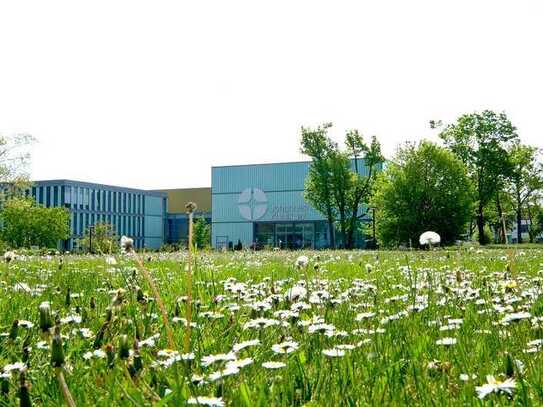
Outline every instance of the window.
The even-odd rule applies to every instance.
[[[56,207],[60,206],[59,205],[58,192],[58,186],[54,186],[53,189],[53,205]]]
[[[261,247],[266,246],[270,246],[270,247],[274,245],[274,223],[261,223],[255,225],[255,242]]]
[[[69,208],[72,206],[72,187],[70,186],[66,186],[65,189],[65,206]]]
[[[83,187],[78,187],[78,199],[79,209],[83,210]]]
[[[316,222],[315,227],[315,248],[318,249],[329,247],[330,242],[329,244],[328,231],[329,231],[327,222],[321,221],[323,222]]]

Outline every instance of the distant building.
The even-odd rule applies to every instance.
[[[166,189],[157,191],[167,194],[167,216],[165,224],[165,242],[171,244],[180,244],[184,246],[188,239],[188,216],[186,212],[185,205],[189,202],[194,202],[198,206],[194,216],[195,221],[202,216],[208,223],[211,223],[211,188],[189,188],[187,189]]]
[[[144,248],[158,249],[164,244],[164,225],[166,217],[167,197],[165,193],[68,180],[34,181],[28,193],[32,195],[38,203],[46,207],[66,207],[70,213],[70,221],[71,235],[66,241],[62,242],[62,250],[77,250],[77,240],[83,236],[87,228],[100,222],[105,222],[112,225],[118,235],[126,235],[133,238],[136,248]]]
[[[530,219],[521,219],[521,232],[522,242],[525,243],[529,242],[530,237],[529,233],[530,223]],[[518,230],[516,221],[512,224],[512,228],[507,234],[507,241],[510,243],[518,243],[518,235],[517,230]],[[539,234],[541,235],[536,236],[534,240],[538,242],[543,241],[543,234]]]

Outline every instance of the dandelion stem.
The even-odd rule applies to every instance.
[[[141,259],[135,252],[134,256],[139,267],[150,286],[159,308],[167,334],[169,346],[171,349],[175,349],[175,343],[173,337],[173,335],[164,304],[162,300],[158,289],[151,276],[149,272],[146,268]]]
[[[57,367],[56,369],[55,367],[57,379],[62,392],[64,398],[66,402],[69,407],[75,407],[76,405],[64,377],[63,371],[61,367]]]
[[[190,352],[191,327],[192,315],[192,261],[193,239],[193,215],[192,211],[189,211],[189,218],[188,255],[188,260],[187,283],[187,299],[186,316],[187,324],[185,332],[184,343],[184,352],[186,353]]]

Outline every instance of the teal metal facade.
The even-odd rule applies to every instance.
[[[241,243],[242,246],[269,246],[289,248],[300,248],[304,247],[319,248],[327,247],[329,239],[325,218],[304,200],[304,186],[311,162],[284,163],[212,167],[212,244],[214,248],[230,247]],[[366,171],[363,160],[359,160],[360,172]]]

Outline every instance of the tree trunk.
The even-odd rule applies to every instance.
[[[503,213],[501,204],[500,199],[499,191],[497,191],[496,194],[496,204],[498,215],[499,223],[499,227],[500,243],[505,244],[506,242],[506,234],[505,225],[503,217]]]
[[[354,228],[352,227],[352,223],[351,221],[351,226],[348,230],[347,233],[346,244],[346,248],[349,249],[349,250],[354,248]]]
[[[346,239],[345,246],[348,249],[353,249],[354,247],[354,234],[356,229],[356,225],[358,220],[357,215],[358,217],[358,213],[353,211],[351,215],[351,217],[348,222],[348,226]]]
[[[346,237],[347,227],[344,210],[340,209],[340,226],[342,239],[342,243],[341,248],[345,248],[346,246]]]
[[[527,206],[528,223],[529,237],[529,243],[534,243],[534,237],[532,225],[532,217],[531,208],[529,204]]]
[[[484,245],[488,242],[486,242],[486,238],[484,232],[484,217],[483,210],[484,208],[482,202],[479,202],[477,217],[478,238],[480,245]]]
[[[521,201],[520,195],[517,192],[517,205],[516,210],[517,230],[517,242],[518,244],[522,243],[522,233],[521,229],[522,225]]]
[[[517,228],[517,242],[518,244],[522,243],[522,233],[521,229],[522,225],[522,218],[521,211],[517,208],[516,214]]]

